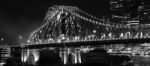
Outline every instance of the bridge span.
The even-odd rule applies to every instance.
[[[30,55],[33,55],[37,58],[33,61],[36,61],[39,55],[38,56],[38,52],[44,48],[46,48],[50,50],[51,47],[59,48],[60,53],[59,54],[64,64],[67,64],[68,59],[71,54],[73,62],[70,63],[81,63],[81,55],[82,51],[77,47],[86,46],[94,46],[101,45],[120,44],[132,44],[149,43],[150,41],[150,24],[149,24],[129,25],[120,23],[116,23],[108,21],[109,20],[104,20],[100,18],[98,18],[82,10],[77,7],[71,6],[62,6],[64,5],[56,6],[57,5],[54,6],[49,8],[44,19],[44,23],[38,28],[31,33],[27,41],[27,44],[23,45],[22,44],[23,49],[23,53],[22,56],[24,63]]]

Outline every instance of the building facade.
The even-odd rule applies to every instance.
[[[111,18],[111,21],[113,22],[126,23],[124,24],[132,23],[136,23],[134,24],[139,23],[140,17],[142,16],[140,16],[144,8],[143,4],[144,4],[143,0],[110,0],[109,4],[110,2],[110,8],[111,16],[110,14]]]
[[[8,58],[11,57],[11,48],[8,46],[0,46],[0,63],[5,63]]]
[[[142,24],[146,24],[150,22],[150,6],[149,5],[145,5],[144,8],[142,16],[140,20],[140,21]]]

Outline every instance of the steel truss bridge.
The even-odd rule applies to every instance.
[[[129,25],[120,23],[110,22],[110,21],[95,17],[90,14],[87,13],[77,7],[69,6],[62,6],[64,5],[56,6],[57,5],[54,6],[49,8],[44,19],[44,24],[43,24],[37,29],[32,32],[29,37],[27,41],[27,44],[23,45],[23,48],[31,49],[32,47],[32,50],[22,50],[25,51],[22,55],[24,63],[29,55],[32,54],[38,57],[38,54],[35,53],[38,53],[40,51],[39,48],[50,47],[62,47],[59,49],[60,53],[60,57],[61,57],[64,64],[67,64],[68,59],[68,55],[71,54],[74,58],[74,62],[72,63],[81,63],[81,56],[82,50],[79,46],[88,45],[92,46],[93,45],[113,44],[123,44],[142,43],[149,42],[150,38],[150,24]],[[74,47],[78,47],[79,48],[72,48]]]
[[[134,25],[130,26],[126,24],[118,23],[116,23],[104,20],[91,15],[76,7],[70,6],[56,6],[56,5],[54,6],[49,8],[46,14],[46,16],[44,20],[44,24],[40,27],[32,32],[29,37],[26,45],[40,45],[47,44],[57,46],[56,44],[61,45],[65,44],[67,45],[71,45],[71,43],[75,44],[82,43],[82,44],[88,42],[100,42],[100,44],[108,43],[110,43],[105,41],[110,41],[111,43],[116,42],[116,41],[120,43],[119,41],[125,41],[129,40],[133,42],[130,43],[137,41],[146,39],[148,40],[144,40],[147,42],[150,37],[150,24],[146,24]],[[91,45],[93,44],[91,43],[90,43]]]

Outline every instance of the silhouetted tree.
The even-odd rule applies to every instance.
[[[92,64],[90,65],[94,64],[94,65],[99,63],[100,66],[102,66],[104,64],[105,65],[109,65],[110,63],[109,59],[109,55],[107,53],[104,49],[95,49],[87,53],[83,54],[82,58],[82,62],[85,63],[89,63],[86,65],[88,65]]]
[[[53,51],[46,49],[48,50],[44,50],[40,51],[39,65],[43,66],[50,65],[57,65],[61,64],[61,58],[58,56],[60,55],[58,55]]]

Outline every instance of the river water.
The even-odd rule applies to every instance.
[[[135,66],[150,66],[150,56],[131,56],[131,60],[132,59]]]

